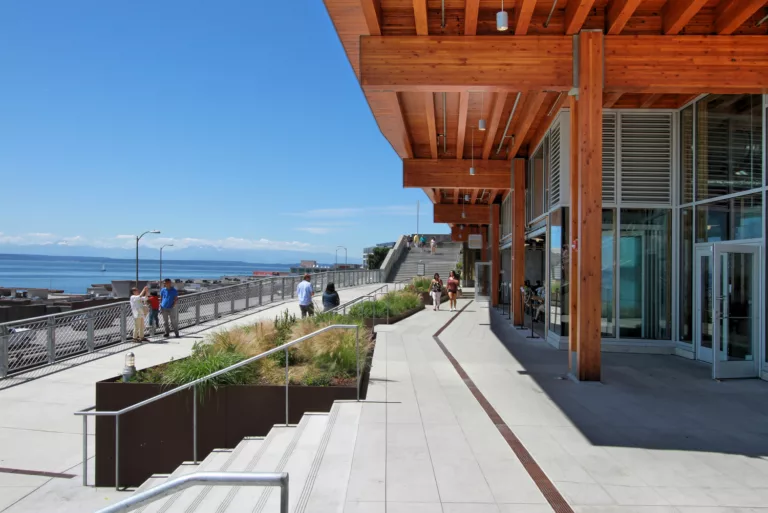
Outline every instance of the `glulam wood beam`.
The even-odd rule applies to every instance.
[[[579,34],[578,64],[579,68],[578,135],[579,171],[578,192],[579,196],[578,273],[578,337],[576,378],[583,381],[601,381],[601,275],[602,221],[602,134],[603,90],[603,34],[599,31],[584,31]]]
[[[560,93],[552,99],[546,114],[545,117],[540,120],[536,131],[530,139],[530,148],[535,148],[544,137],[562,108],[567,101],[568,97],[567,93]]]
[[[479,12],[480,0],[465,0],[465,8],[464,31],[464,36],[472,36],[476,35],[478,22]]]
[[[460,93],[459,108],[457,131],[457,139],[456,158],[459,160],[463,159],[464,145],[466,135],[469,99],[469,92],[465,91]]]
[[[571,151],[568,157],[570,170],[569,177],[570,200],[569,219],[568,256],[568,268],[569,276],[567,289],[569,306],[568,318],[569,322],[569,369],[572,374],[576,374],[577,364],[576,360],[578,348],[578,287],[579,283],[578,274],[578,247],[579,213],[580,209],[579,202],[579,134],[578,111],[578,99],[574,96],[569,96],[570,122],[570,145]]]
[[[477,200],[478,194],[480,191],[480,189],[473,189],[471,195],[470,200],[470,204],[475,204],[476,200]]]
[[[402,158],[413,158],[413,151],[400,100],[397,92],[365,92],[365,95],[378,126],[381,132],[390,143],[397,154]]]
[[[509,187],[510,175],[510,166],[508,161],[500,160],[475,160],[476,175],[470,175],[469,171],[471,164],[471,160],[439,159],[403,159],[403,188],[421,188],[425,187],[442,188],[483,189],[503,189]]]
[[[481,234],[481,227],[477,226],[458,223],[453,223],[451,227],[451,240],[454,242],[468,242],[468,235],[473,234]]]
[[[431,157],[436,160],[439,156],[438,151],[438,146],[436,126],[436,119],[433,93],[429,92],[430,93],[424,93],[425,109],[425,113],[430,146]]]
[[[490,300],[492,306],[498,306],[500,278],[501,262],[499,240],[500,226],[500,205],[496,204],[491,204],[490,209],[491,218],[490,225],[489,234],[491,246],[491,295]]]
[[[382,17],[381,4],[380,0],[360,0],[360,4],[367,24],[370,35],[377,36],[381,36]]]
[[[438,196],[434,188],[423,188],[424,193],[425,193],[432,203],[434,204],[438,202],[437,197],[438,199]]]
[[[500,125],[501,119],[508,95],[506,92],[500,92],[496,94],[489,121],[489,124],[485,136],[482,153],[482,159],[489,159],[495,140],[496,134]]]
[[[517,5],[514,12],[515,16],[514,25],[514,31],[515,35],[526,35],[529,28],[536,4],[536,0],[518,0]]]
[[[488,225],[490,221],[490,213],[488,205],[465,205],[443,204],[436,204],[434,207],[434,223],[441,223],[469,224],[482,225]],[[464,217],[461,216],[464,212]]]
[[[525,275],[525,191],[526,159],[513,159],[512,194],[512,212],[511,225],[512,231],[511,264],[512,286],[511,297],[512,301],[511,310],[513,322],[517,325],[523,325],[524,321],[523,305],[520,290],[524,283]]]
[[[489,195],[489,204],[493,204],[495,201],[496,197],[498,194],[498,189],[491,189]]]
[[[565,91],[571,89],[573,77],[572,38],[561,36],[531,36],[519,37],[497,36],[390,36],[386,37],[362,36],[360,40],[360,80],[363,90],[441,92],[519,91],[532,90]]]
[[[753,14],[765,4],[766,0],[727,0],[721,2],[718,6],[717,13],[717,17],[715,21],[715,31],[721,35],[727,35],[731,34],[750,18]]]
[[[526,98],[526,102],[520,115],[519,121],[512,132],[513,137],[510,143],[508,159],[514,158],[522,145],[529,130],[534,121],[537,114],[546,97],[547,93],[542,91],[533,92]]]
[[[611,92],[664,93],[680,94],[687,93],[714,93],[719,94],[742,93],[763,93],[768,91],[768,36],[605,36],[605,90]]]
[[[606,16],[606,33],[612,35],[620,34],[635,11],[643,0],[612,0],[607,9]]]
[[[624,94],[621,92],[614,93],[606,93],[604,96],[604,101],[603,108],[612,108],[621,97]]]
[[[568,0],[565,11],[565,35],[572,35],[578,33],[582,28],[595,1],[593,0]]]
[[[656,103],[662,95],[660,94],[649,94],[643,99],[641,103],[640,108],[648,108],[652,107],[654,103]]]
[[[428,34],[428,21],[427,0],[413,0],[413,7],[416,30],[417,35],[423,36]]]
[[[664,5],[661,12],[662,22],[662,30],[664,34],[671,35],[679,34],[687,24],[707,2],[707,0],[668,0]]]

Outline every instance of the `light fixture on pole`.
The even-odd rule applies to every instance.
[[[503,0],[501,0],[501,11],[498,12],[496,16],[497,26],[497,31],[505,31],[509,29],[508,22],[508,13],[504,9],[504,4]]]
[[[122,372],[122,378],[123,382],[128,382],[133,377],[136,372],[135,361],[135,356],[133,352],[128,352],[125,357],[125,364],[124,368]]]
[[[138,287],[139,285],[139,242],[143,236],[149,233],[154,234],[158,234],[162,233],[158,230],[150,230],[146,231],[140,235],[136,236],[136,279],[135,286]]]
[[[474,158],[474,127],[472,127],[472,138],[471,159],[471,168],[470,166],[469,174],[473,176],[475,175]]]
[[[175,245],[173,244],[167,244],[160,247],[160,251],[159,270],[159,276],[158,287],[162,287],[162,262],[163,248],[168,247],[172,247]]]
[[[486,120],[482,117],[484,113],[484,92],[482,92],[481,95],[481,117],[478,123],[478,130],[483,131],[487,130],[486,129]]]

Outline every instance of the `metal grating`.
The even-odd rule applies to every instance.
[[[550,202],[549,209],[556,207],[560,202],[560,192],[561,194],[560,180],[561,166],[560,161],[561,157],[560,146],[560,124],[556,123],[552,128],[550,132],[550,181],[549,198]]]
[[[621,134],[620,140],[621,156],[620,160],[621,172],[621,203],[640,203],[671,204],[672,162],[672,113],[622,113],[620,118]]]
[[[617,151],[616,144],[617,140],[616,131],[616,113],[607,113],[603,115],[603,121],[602,180],[602,198],[604,203],[616,203],[616,157]]]

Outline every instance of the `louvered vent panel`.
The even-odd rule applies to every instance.
[[[561,191],[560,182],[561,165],[560,138],[560,124],[558,123],[550,130],[550,153],[551,157],[550,174],[550,188],[549,192],[550,200],[549,208],[553,208],[559,204]]]
[[[652,114],[622,114],[620,143],[621,151],[621,201],[627,203],[648,203],[671,204],[672,134],[672,115],[668,113]]]
[[[603,203],[616,203],[616,113],[603,114],[603,137],[602,192]]]

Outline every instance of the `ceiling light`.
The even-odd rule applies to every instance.
[[[469,202],[470,200],[470,196],[469,194],[465,194],[464,199],[465,202]]]
[[[504,9],[503,0],[502,0],[501,5],[501,11],[498,12],[496,16],[497,24],[497,31],[505,31],[509,29],[508,22],[508,13]]]
[[[465,225],[461,224],[460,223],[459,228],[462,232],[464,230],[464,226]]]
[[[471,168],[470,166],[469,174],[472,176],[476,175],[475,174],[475,169],[473,165]]]
[[[461,215],[462,219],[465,219],[466,217],[466,213],[464,212],[463,211]]]
[[[481,118],[478,123],[478,130],[483,131],[487,130],[486,129],[486,120],[482,118],[482,117],[484,113],[484,92],[482,92],[481,95]]]
[[[474,127],[472,127],[472,138],[471,143],[472,141],[471,152],[471,166],[469,172],[470,175],[473,176],[475,175],[474,158]]]

